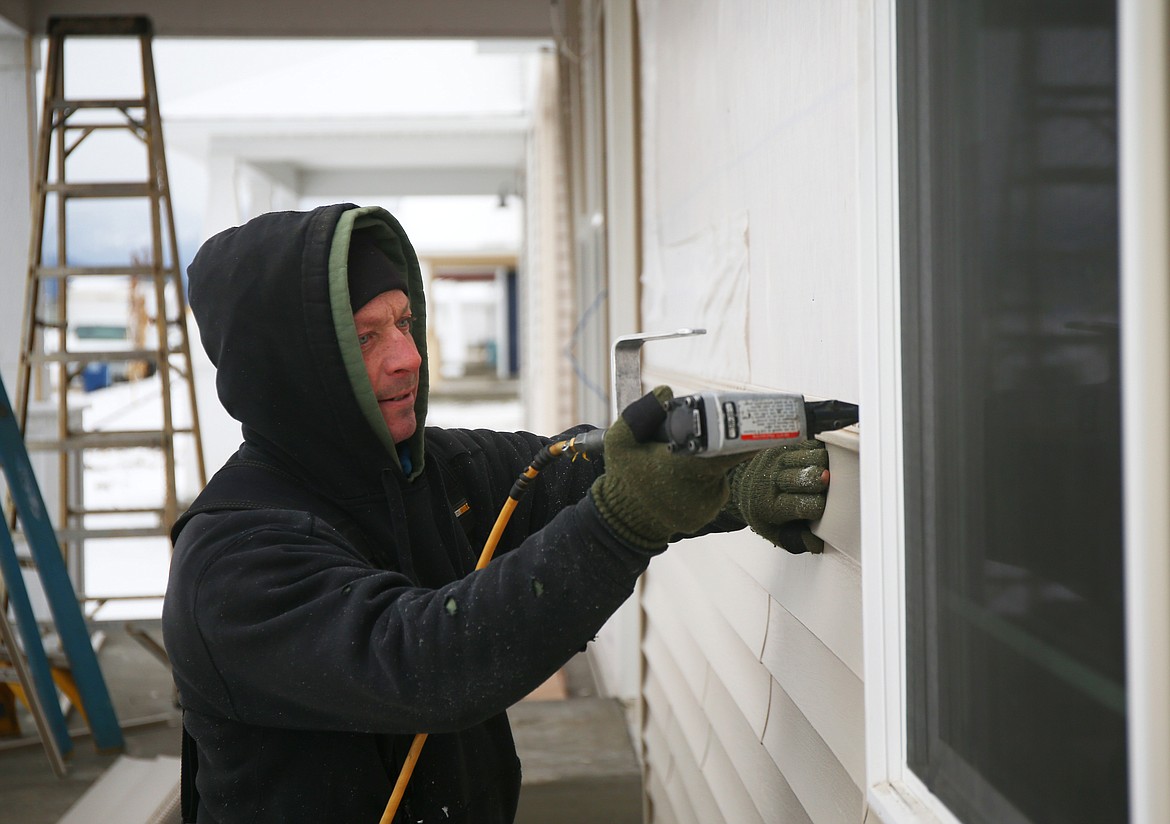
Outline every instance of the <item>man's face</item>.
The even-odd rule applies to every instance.
[[[407,296],[402,290],[380,293],[355,313],[354,320],[366,370],[383,418],[395,443],[403,442],[415,432],[416,424],[414,405],[418,389],[419,373],[422,360],[411,334],[412,317]]]

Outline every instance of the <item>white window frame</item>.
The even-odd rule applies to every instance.
[[[865,448],[860,467],[863,613],[866,744],[866,806],[885,824],[956,824],[960,823],[907,767],[906,749],[905,548],[903,471],[900,265],[898,203],[897,59],[895,35],[896,0],[882,0],[869,7],[873,17],[859,28],[868,42],[859,43],[862,55],[871,58],[871,88],[860,88],[859,194],[860,353],[862,428]]]
[[[1170,357],[1170,244],[1165,237],[1170,220],[1170,114],[1168,72],[1170,68],[1170,16],[1164,3],[1123,0],[1119,4],[1119,59],[1121,227],[1122,398],[1127,668],[1127,694],[1131,823],[1148,824],[1170,821],[1170,788],[1165,780],[1170,771],[1170,506]]]
[[[1119,3],[1122,254],[1121,262],[1125,541],[1130,797],[1130,822],[1140,824],[1170,821],[1170,653],[1170,458],[1170,246],[1165,231],[1170,221],[1170,14],[1164,4],[1123,0]],[[871,71],[859,91],[860,342],[860,391],[866,447],[861,463],[865,709],[868,824],[962,824],[907,767],[905,534],[904,523],[897,101],[896,0],[882,0],[867,8],[859,48]]]

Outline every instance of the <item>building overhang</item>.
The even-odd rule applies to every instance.
[[[547,38],[553,36],[553,4],[545,0],[429,0],[351,0],[326,7],[318,3],[277,0],[202,0],[196,4],[183,0],[152,0],[148,6],[156,35],[180,37],[319,38]],[[25,31],[43,35],[48,18],[55,15],[127,15],[127,4],[113,0],[0,0],[0,15]]]
[[[337,119],[303,119],[241,120],[168,118],[164,125],[168,147],[201,158],[230,157],[253,166],[307,196],[324,196],[345,192],[358,196],[391,193],[402,195],[495,195],[518,194],[522,185],[529,120],[525,115],[506,117],[464,117]]]

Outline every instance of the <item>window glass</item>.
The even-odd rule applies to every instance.
[[[905,398],[908,676],[908,757],[911,769],[965,822],[1098,822],[1127,820],[1119,382],[1119,257],[1116,11],[1113,4],[1080,0],[904,0],[899,3],[899,117]]]

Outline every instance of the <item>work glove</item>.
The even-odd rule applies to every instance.
[[[591,493],[602,518],[615,534],[634,546],[649,550],[662,549],[674,534],[695,532],[714,520],[729,498],[728,469],[751,456],[742,453],[710,458],[671,453],[665,443],[650,441],[646,432],[646,442],[639,442],[630,426],[628,413],[640,405],[643,411],[655,401],[662,410],[674,395],[669,387],[659,386],[648,396],[630,406],[607,431],[604,440],[605,473],[593,482]]]
[[[825,509],[827,484],[822,475],[828,467],[828,456],[824,444],[817,441],[807,441],[757,452],[748,462],[735,466],[730,473],[730,497],[722,513],[734,517],[771,542],[794,554],[823,552],[823,541],[809,530],[810,521],[822,518]]]

